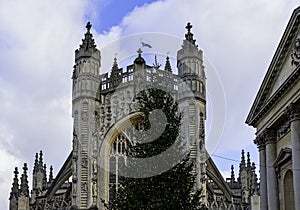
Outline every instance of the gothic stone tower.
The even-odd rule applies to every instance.
[[[197,175],[196,183],[196,188],[202,191],[203,203],[207,202],[206,198],[205,163],[206,159],[205,136],[206,103],[206,80],[203,62],[203,52],[198,47],[191,31],[192,26],[189,22],[186,27],[187,33],[181,49],[177,53],[177,61],[178,75],[184,84],[179,84],[179,105],[183,111],[184,115],[182,131],[185,135],[186,141],[190,143],[191,157],[196,160],[196,165],[195,172]]]
[[[46,166],[43,162],[43,153],[36,154],[32,177],[32,186],[30,195],[27,177],[27,167],[25,163],[19,185],[18,168],[15,169],[10,198],[10,210],[49,209],[104,209],[103,199],[107,204],[112,199],[122,183],[119,167],[120,163],[125,163],[127,157],[125,149],[127,144],[137,139],[134,132],[143,131],[142,116],[137,110],[135,99],[139,92],[148,88],[155,88],[165,90],[173,96],[183,114],[180,134],[187,144],[191,157],[196,163],[194,170],[196,177],[194,188],[202,192],[201,201],[211,209],[245,209],[249,207],[249,196],[257,193],[257,180],[254,166],[250,166],[250,155],[246,164],[243,152],[239,176],[237,182],[233,172],[229,182],[225,181],[207,152],[205,145],[206,95],[206,80],[203,62],[203,53],[198,47],[191,31],[192,26],[189,22],[186,27],[187,31],[181,47],[177,53],[177,62],[178,74],[173,74],[170,59],[167,55],[164,68],[161,69],[155,58],[155,64],[149,66],[143,57],[142,50],[138,49],[136,59],[124,69],[119,67],[115,57],[110,73],[100,74],[101,58],[100,52],[96,47],[91,31],[91,24],[87,23],[86,32],[79,48],[75,52],[75,62],[73,74],[72,99],[73,134],[72,151],[55,177],[53,175],[53,170],[50,166],[49,180],[47,179]]]
[[[72,110],[72,115],[74,120],[73,147],[73,158],[72,167],[73,175],[72,204],[80,208],[86,208],[93,205],[96,201],[97,197],[97,172],[95,152],[94,149],[97,148],[98,119],[100,105],[99,90],[100,79],[99,75],[100,61],[101,57],[100,52],[96,47],[94,40],[90,32],[91,26],[89,22],[86,27],[87,31],[79,49],[75,51],[75,63],[73,75]]]
[[[205,76],[203,62],[203,54],[196,44],[191,31],[192,26],[189,22],[186,27],[187,31],[182,47],[177,53],[177,59],[178,75],[173,74],[169,58],[167,57],[164,69],[147,65],[139,48],[138,55],[132,65],[127,66],[127,72],[118,67],[116,57],[110,75],[106,74],[99,75],[101,59],[100,52],[96,46],[90,31],[91,26],[88,22],[85,37],[79,49],[75,51],[75,63],[73,75],[73,103],[72,113],[74,121],[73,154],[72,170],[73,174],[72,204],[78,208],[86,208],[103,205],[99,200],[103,197],[107,202],[112,195],[113,191],[117,190],[119,185],[117,166],[113,166],[122,160],[124,155],[121,150],[113,151],[112,147],[117,148],[132,136],[126,132],[126,119],[137,117],[135,113],[132,98],[144,87],[151,83],[156,83],[162,88],[164,78],[168,74],[177,79],[170,80],[172,94],[178,99],[180,109],[184,112],[184,121],[182,129],[186,141],[190,143],[191,156],[196,162],[196,167],[194,171],[197,175],[197,181],[194,189],[201,189],[203,194],[203,202],[207,202],[206,195],[205,162],[206,158],[205,139],[206,100],[205,91]],[[107,142],[108,148],[103,156],[99,157],[99,147],[103,148]],[[102,168],[102,161],[106,167]],[[117,127],[122,129],[113,130]]]

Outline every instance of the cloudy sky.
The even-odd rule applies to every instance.
[[[230,164],[239,165],[234,160],[239,160],[242,148],[251,152],[252,160],[257,162],[257,150],[253,144],[254,130],[244,123],[257,91],[293,10],[299,5],[298,0],[272,0],[254,0],[246,2],[239,0],[167,0],[161,1],[133,0],[129,1],[115,0],[92,0],[88,1],[78,0],[29,0],[25,2],[21,0],[8,1],[0,0],[0,113],[0,209],[7,209],[14,167],[18,165],[19,171],[24,161],[29,164],[30,181],[35,152],[44,150],[44,159],[49,166],[53,163],[55,175],[71,150],[72,119],[71,114],[71,75],[74,62],[74,50],[78,47],[85,32],[85,23],[90,20],[93,25],[92,32],[103,55],[101,72],[106,72],[114,59],[108,52],[116,41],[132,37],[131,41],[141,37],[152,44],[155,50],[155,44],[150,35],[164,37],[173,37],[176,41],[184,38],[186,22],[190,21],[193,25],[193,32],[200,48],[204,51],[208,81],[208,91],[211,99],[221,94],[224,99],[211,114],[211,118],[218,119],[218,110],[226,120],[221,122],[224,131],[211,151],[219,168],[225,174],[229,174]],[[130,49],[127,55],[134,55],[134,50]],[[210,132],[214,131],[214,122],[210,120],[212,124]],[[214,100],[210,100],[210,107],[214,107]],[[226,157],[232,160],[222,159],[216,156]],[[119,58],[124,55],[117,51]],[[152,65],[153,60],[146,60]],[[171,56],[177,52],[171,51]]]

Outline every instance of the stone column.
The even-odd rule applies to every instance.
[[[266,145],[266,167],[267,181],[268,201],[268,208],[271,210],[277,210],[279,209],[278,194],[278,183],[276,174],[275,169],[273,165],[276,159],[276,134],[275,130],[268,128],[263,131],[263,138],[265,139]]]
[[[290,127],[292,147],[292,157],[293,177],[294,194],[295,206],[295,210],[300,210],[300,104],[297,104],[293,103],[287,107],[286,112],[287,115],[290,121]]]
[[[265,142],[264,138],[260,135],[254,140],[254,142],[257,146],[259,151],[260,172],[260,210],[268,210],[268,201],[267,184],[267,180],[266,175],[267,177],[266,170],[266,159]]]

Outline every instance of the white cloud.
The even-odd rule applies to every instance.
[[[9,193],[12,181],[14,166],[20,166],[26,161],[29,166],[29,181],[31,181],[32,164],[35,153],[43,148],[48,165],[53,164],[56,174],[71,149],[71,115],[70,111],[71,101],[71,79],[74,51],[80,42],[84,31],[84,17],[88,10],[86,2],[77,0],[57,1],[44,1],[30,0],[25,2],[18,0],[14,1],[0,1],[0,60],[1,64],[0,77],[1,88],[0,93],[0,108],[2,112],[0,119],[0,149],[0,169],[0,187],[4,196],[1,197],[1,209],[7,209]],[[23,171],[19,167],[19,172]]]
[[[120,25],[123,35],[144,32],[152,32],[167,33],[184,38],[185,29],[184,28],[187,21],[191,21],[194,26],[192,30],[194,33],[200,48],[204,50],[204,54],[210,59],[223,84],[227,106],[227,119],[223,136],[217,151],[221,152],[232,148],[232,144],[237,151],[244,147],[253,146],[252,138],[254,137],[253,130],[244,124],[245,119],[255,96],[256,92],[265,73],[275,49],[286,25],[291,13],[298,5],[299,1],[291,1],[277,0],[273,2],[256,0],[248,4],[238,0],[224,1],[200,1],[166,0],[135,8],[129,15],[125,17]],[[209,83],[210,78],[208,77],[209,88],[214,88],[214,84]]]
[[[164,33],[174,36],[184,38],[185,29],[184,28],[187,21],[191,21],[194,26],[193,31],[200,47],[211,62],[221,81],[223,86],[227,105],[226,110],[226,120],[223,134],[218,145],[213,152],[222,155],[229,151],[239,154],[240,151],[243,147],[253,153],[253,160],[257,163],[257,151],[256,147],[253,143],[254,133],[253,129],[244,124],[245,120],[258,89],[283,32],[293,10],[298,6],[299,2],[295,0],[291,1],[278,0],[271,2],[264,0],[256,0],[246,4],[244,2],[236,0],[224,1],[213,1],[165,0],[135,8],[132,12],[127,15],[119,25],[121,36],[145,32]],[[208,89],[214,88],[215,84],[209,83],[210,79],[208,76]],[[108,59],[110,67],[113,59]],[[138,40],[137,43],[132,43],[139,47]]]
[[[20,166],[20,161],[32,164],[36,152],[43,148],[48,164],[54,163],[56,173],[70,151],[72,127],[70,108],[71,104],[71,75],[74,62],[74,51],[80,43],[85,30],[85,16],[97,17],[97,1],[59,0],[46,1],[30,0],[25,3],[20,0],[13,1],[0,1],[0,60],[1,64],[0,75],[0,109],[2,113],[0,119],[0,149],[1,161],[0,186],[4,195],[9,195],[14,166]],[[252,143],[253,130],[244,125],[245,118],[269,63],[293,9],[300,3],[295,0],[291,1],[277,0],[270,2],[266,0],[255,0],[247,3],[237,0],[220,1],[166,0],[156,2],[136,8],[128,14],[118,26],[112,27],[110,31],[103,33],[93,32],[99,48],[104,48],[112,42],[123,36],[146,32],[153,32],[176,37],[184,38],[186,21],[191,21],[194,26],[193,32],[199,46],[210,60],[222,81],[226,98],[227,108],[227,119],[223,136],[215,153],[221,153],[227,151],[239,153],[242,148],[256,150]],[[110,68],[113,60],[113,54],[123,55],[118,44],[106,54],[102,54],[102,72]],[[131,43],[133,52],[125,52],[132,55],[139,46],[139,37],[135,43]],[[154,45],[157,39],[153,39],[148,35],[142,38]],[[6,196],[1,205],[0,209],[7,209]],[[163,54],[177,46],[167,46],[168,50],[161,49]],[[229,162],[227,169],[231,166]]]

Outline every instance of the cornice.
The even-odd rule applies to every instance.
[[[291,45],[294,41],[295,35],[299,28],[300,16],[300,7],[297,7],[294,11],[291,17],[282,37],[273,58],[266,74],[251,108],[246,120],[247,124],[255,127],[257,122],[261,118],[261,114],[265,114],[265,110],[261,110],[268,106],[268,109],[272,103],[270,103],[270,99],[268,100],[266,99],[273,85],[277,75],[283,64],[288,52]],[[277,90],[271,98],[273,103],[276,93],[281,92],[282,95],[282,87],[281,91]],[[295,71],[297,71],[300,65],[298,65]]]
[[[300,104],[292,103],[288,106],[287,106],[284,112],[288,118],[290,122],[297,120],[300,120]]]
[[[297,68],[276,91],[267,102],[259,107],[260,109],[248,124],[254,126],[256,126],[257,122],[266,114],[267,114],[281,97],[287,93],[287,92],[299,78],[300,72],[300,66],[297,67]]]

